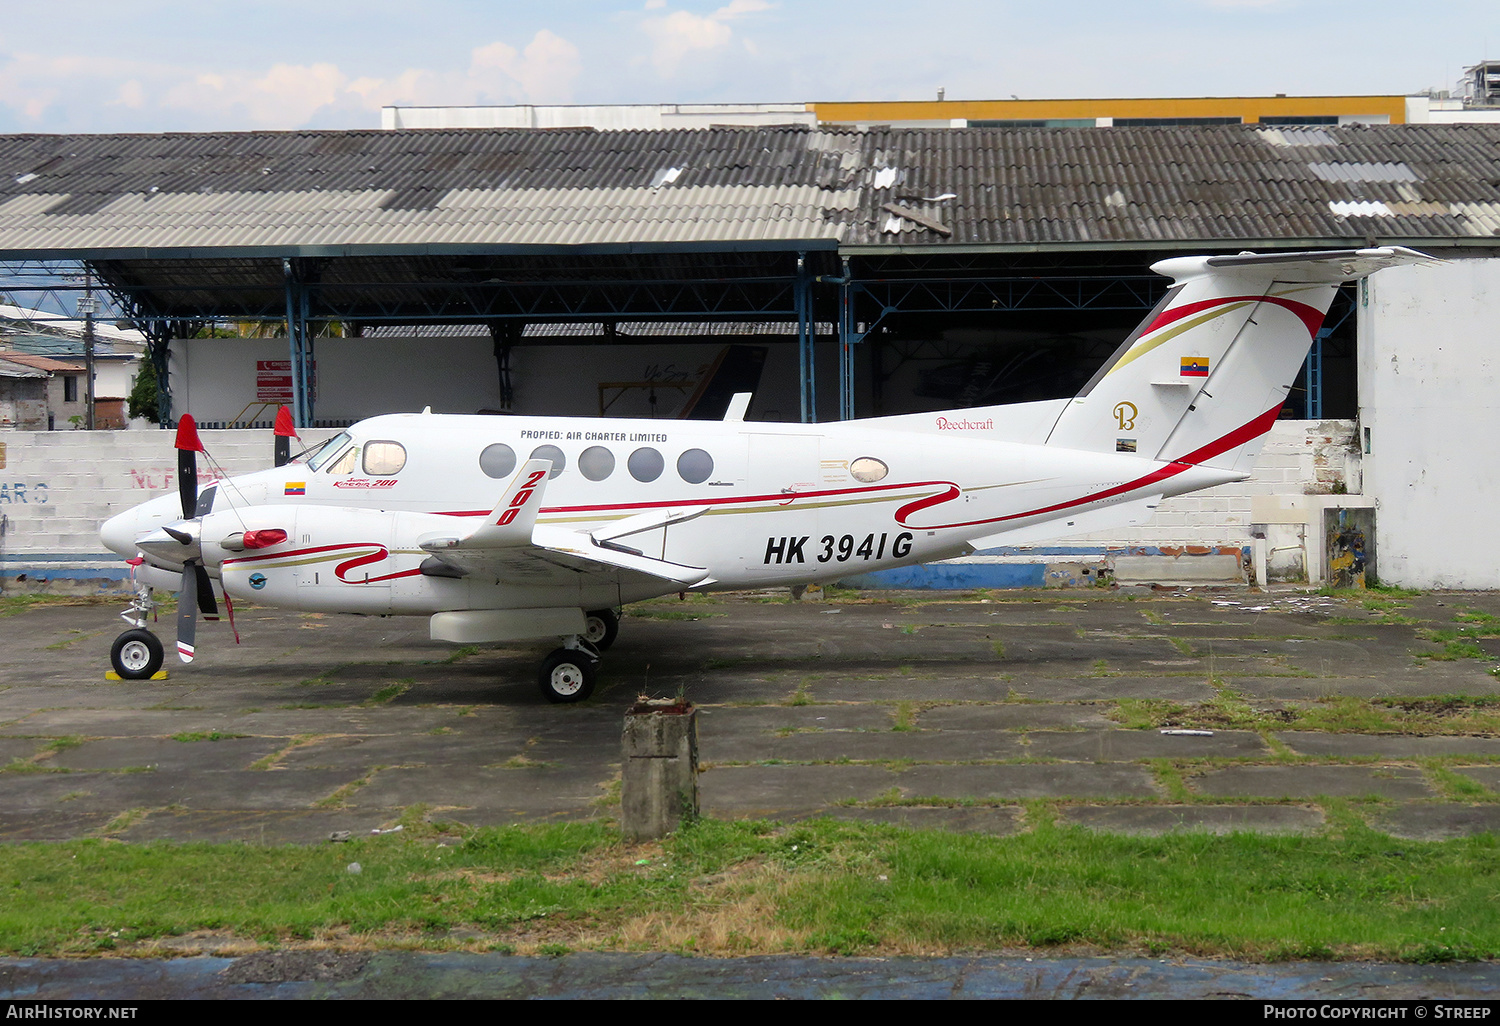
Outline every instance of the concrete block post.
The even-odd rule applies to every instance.
[[[641,700],[626,713],[622,742],[622,811],[624,840],[632,842],[662,837],[698,815],[696,708],[680,699]]]

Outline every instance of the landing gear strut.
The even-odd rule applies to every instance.
[[[599,656],[596,648],[581,636],[574,635],[564,639],[564,647],[554,650],[541,664],[538,681],[543,696],[551,703],[570,703],[583,701],[591,695],[596,683]]]
[[[140,586],[132,599],[131,606],[120,615],[133,628],[121,634],[115,641],[111,650],[111,666],[122,679],[135,680],[151,679],[161,668],[164,658],[164,649],[159,639],[144,626],[156,607],[150,587]]]

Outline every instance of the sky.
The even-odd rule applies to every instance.
[[[1425,4],[1378,0],[1071,0],[1067,3],[881,0],[675,0],[512,2],[469,0],[290,0],[7,3],[0,21],[0,132],[138,132],[379,127],[382,105],[589,104],[933,99],[941,87],[948,99],[1181,96],[1402,94],[1453,86],[1465,66],[1500,57],[1500,5],[1493,0],[1450,0]]]

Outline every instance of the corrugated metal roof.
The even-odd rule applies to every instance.
[[[915,244],[981,246],[1234,242],[1243,239],[1302,242],[1378,235],[1385,240],[1494,240],[1500,199],[1500,125],[1325,126],[1308,129],[1246,125],[1092,129],[835,129],[792,126],[659,131],[453,130],[0,137],[0,252],[242,251],[310,247],[609,247],[817,242],[869,247]],[[923,218],[895,217],[885,206],[898,206]]]

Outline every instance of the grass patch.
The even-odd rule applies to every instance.
[[[690,621],[713,617],[721,617],[729,614],[723,612],[706,610],[698,608],[682,609],[656,607],[653,608],[632,609],[630,614],[633,618],[669,621]]]
[[[44,646],[47,651],[60,651],[80,641],[90,639],[104,633],[104,630],[85,631],[74,629],[69,632],[71,636]]]
[[[18,615],[39,607],[118,605],[128,600],[128,596],[65,596],[40,594],[30,595],[0,595],[0,618]]]
[[[1468,632],[1466,627],[1461,626],[1457,630],[1435,629],[1426,629],[1419,631],[1419,636],[1428,641],[1445,646],[1441,652],[1433,653],[1418,653],[1419,657],[1442,661],[1454,661],[1462,659],[1485,659],[1489,658],[1473,638],[1494,636],[1488,632]]]
[[[1190,642],[1185,639],[1178,637],[1169,637],[1168,640],[1171,645],[1184,655],[1195,658],[1197,654]]]
[[[409,690],[415,683],[414,679],[408,678],[382,687],[376,691],[367,699],[362,704],[366,706],[375,706],[388,704]]]
[[[246,735],[224,733],[216,730],[205,732],[186,732],[172,735],[171,739],[178,742],[189,743],[206,741],[215,742],[225,739],[245,737]]]
[[[1130,838],[1057,826],[1049,808],[1027,806],[1027,833],[996,837],[822,820],[792,825],[704,820],[659,843],[629,846],[603,824],[557,824],[477,830],[446,848],[412,830],[333,846],[119,844],[97,841],[9,845],[0,850],[0,951],[9,956],[56,957],[111,950],[144,953],[169,937],[206,929],[259,947],[294,942],[362,949],[507,950],[528,954],[595,950],[688,950],[707,955],[790,953],[924,954],[1012,949],[1117,951],[1268,960],[1303,957],[1429,961],[1493,958],[1500,953],[1500,921],[1490,912],[1500,873],[1496,838],[1485,836],[1441,842],[1396,841],[1346,816],[1334,835],[1313,837],[1188,834]],[[351,860],[364,866],[358,876],[345,872]]]

